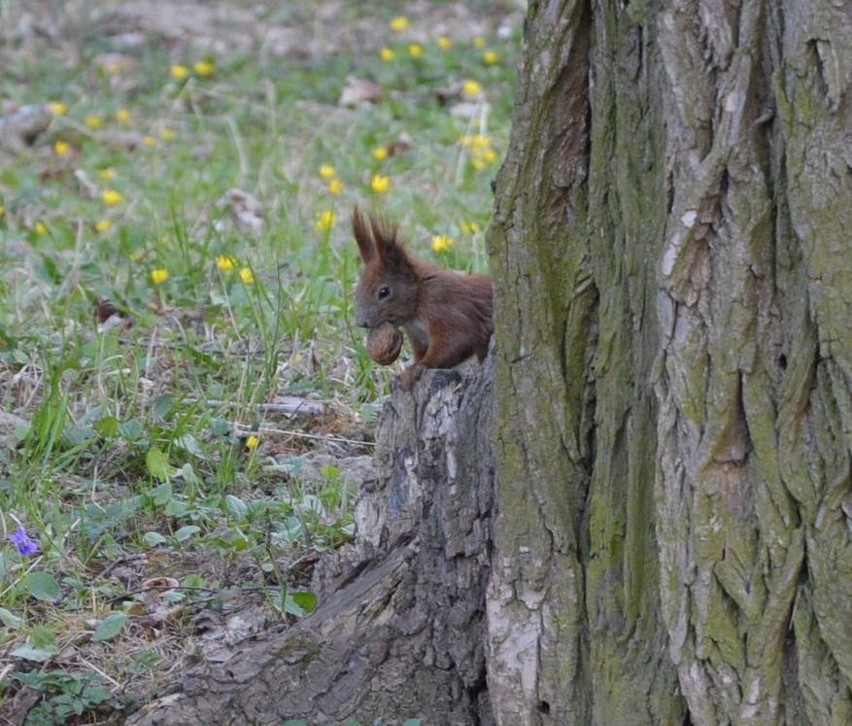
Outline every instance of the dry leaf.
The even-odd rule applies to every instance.
[[[109,73],[123,72],[131,70],[137,65],[136,59],[129,55],[121,53],[111,52],[104,52],[95,56],[92,61],[92,65],[97,68],[102,69]]]
[[[10,114],[0,119],[0,147],[12,153],[18,153],[27,145],[31,145],[39,135],[45,131],[54,117],[49,104],[38,104],[21,107]]]
[[[344,106],[357,106],[366,103],[374,103],[381,97],[383,90],[380,85],[372,81],[357,78],[352,75],[348,76],[339,101],[339,105]]]
[[[259,201],[251,195],[239,189],[230,189],[216,204],[219,209],[227,208],[236,226],[241,232],[255,236],[261,235],[264,227],[263,210]]]
[[[105,131],[99,131],[97,137],[98,141],[106,145],[128,150],[132,151],[142,146],[144,138],[143,134],[127,131],[107,130]]]
[[[386,148],[389,156],[395,156],[400,155],[410,150],[413,146],[413,142],[410,136],[406,133],[402,133],[397,140],[393,142],[388,146]]]
[[[74,177],[79,187],[81,194],[84,198],[92,200],[100,198],[100,192],[96,184],[91,181],[85,171],[81,169],[74,170]]]
[[[452,106],[450,110],[450,115],[456,118],[467,119],[465,120],[476,118],[488,114],[490,110],[488,103],[478,102],[462,102]]]
[[[316,416],[321,415],[325,412],[325,406],[322,402],[311,400],[297,396],[277,396],[273,402],[261,404],[260,408],[264,411],[282,413],[288,415]]]

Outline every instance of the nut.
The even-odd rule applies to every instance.
[[[403,335],[392,323],[386,322],[370,330],[367,340],[367,349],[370,356],[374,361],[382,365],[390,365],[397,359],[400,353],[403,341]]]

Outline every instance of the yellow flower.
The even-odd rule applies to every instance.
[[[104,64],[104,69],[107,74],[111,75],[115,75],[120,73],[122,69],[121,63],[116,62]]]
[[[166,141],[171,141],[177,136],[177,132],[175,130],[168,128],[163,128],[160,133],[161,138]]]
[[[480,230],[480,225],[475,222],[470,222],[462,221],[460,226],[461,230],[464,234],[477,234]]]
[[[111,168],[100,169],[99,174],[100,178],[105,181],[113,181],[116,177],[115,171]]]
[[[455,243],[453,239],[446,235],[436,235],[432,237],[432,247],[433,251],[440,254],[450,251],[453,247]]]
[[[483,134],[476,134],[462,137],[461,142],[465,147],[470,149],[472,166],[479,170],[483,169],[497,161],[499,157],[497,153],[492,147],[491,137]]]
[[[146,134],[143,138],[143,143],[146,147],[151,148],[156,145],[156,139],[152,136]]]
[[[119,204],[123,201],[123,197],[120,192],[112,189],[108,189],[103,192],[102,197],[104,203],[108,206],[115,206]]]
[[[392,19],[390,23],[391,29],[396,32],[401,32],[407,29],[410,24],[408,18],[401,16],[399,16]]]
[[[329,231],[334,225],[336,221],[336,213],[332,210],[325,210],[318,215],[315,225],[315,229],[317,232],[324,233]]]
[[[437,41],[438,45],[441,50],[446,51],[450,50],[452,46],[452,41],[446,36],[440,36]]]
[[[59,156],[65,156],[69,154],[71,149],[70,144],[62,140],[58,140],[54,145],[54,149],[55,153]]]
[[[343,190],[343,182],[339,179],[336,178],[331,180],[328,187],[329,192],[333,195],[340,195]]]
[[[380,52],[380,56],[383,61],[388,62],[392,61],[395,57],[395,53],[392,49],[388,48],[383,48]]]
[[[474,38],[473,44],[475,48],[479,49],[483,49],[486,44],[486,39],[482,36],[478,36]]]
[[[469,79],[464,82],[462,89],[462,94],[469,99],[476,99],[480,97],[482,93],[482,86],[476,80]]]
[[[372,178],[371,183],[371,187],[373,191],[379,194],[386,193],[390,187],[390,177],[385,175],[375,174]]]
[[[424,50],[422,45],[415,43],[409,45],[409,53],[411,57],[416,59],[422,57]]]
[[[122,108],[116,111],[115,115],[116,119],[120,122],[126,122],[130,120],[131,116],[131,112],[128,109]]]
[[[176,64],[171,66],[170,72],[173,78],[177,80],[184,80],[189,77],[190,73],[189,69],[183,65]]]
[[[219,270],[224,272],[228,272],[234,269],[236,265],[236,261],[233,257],[222,255],[216,257],[216,262]]]
[[[242,282],[248,285],[254,283],[255,279],[252,270],[248,267],[244,267],[240,269],[239,274]]]
[[[467,135],[462,138],[462,143],[463,145],[472,149],[483,149],[491,147],[491,140],[489,136],[482,134],[476,134],[474,135]]]
[[[326,180],[330,180],[336,177],[336,172],[335,167],[329,164],[322,164],[319,168],[319,173],[320,177]]]
[[[372,153],[373,158],[377,161],[383,161],[387,159],[389,155],[388,149],[385,147],[379,147],[374,149]]]
[[[483,60],[486,65],[494,65],[500,62],[500,54],[495,51],[486,51],[483,56]]]
[[[203,61],[196,62],[193,66],[194,71],[200,76],[207,77],[213,75],[215,68],[214,62],[209,60]]]
[[[157,285],[161,285],[167,281],[169,277],[169,273],[167,269],[163,268],[157,268],[151,270],[150,275],[151,280],[153,284]]]
[[[99,233],[105,233],[111,229],[112,225],[111,221],[103,219],[95,223],[95,230]]]
[[[87,116],[84,121],[85,124],[89,129],[94,130],[101,128],[103,124],[103,120],[100,116],[92,114]]]
[[[37,235],[42,236],[46,235],[48,231],[47,226],[43,222],[39,221],[35,224],[34,230]]]
[[[54,116],[63,116],[67,114],[68,109],[67,105],[61,102],[53,102],[49,104],[51,112]]]
[[[245,442],[246,449],[252,453],[258,446],[260,442],[259,437],[255,435],[250,435]]]

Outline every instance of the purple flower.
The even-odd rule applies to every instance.
[[[18,531],[8,536],[9,541],[15,545],[20,555],[25,556],[31,556],[37,553],[40,548],[39,543],[31,539],[28,535],[24,527],[20,527]]]

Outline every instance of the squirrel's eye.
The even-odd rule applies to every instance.
[[[378,291],[378,299],[383,299],[387,298],[390,294],[390,286],[382,286]]]

